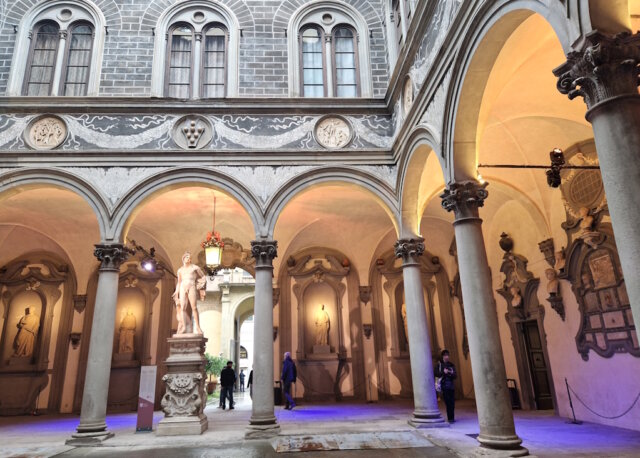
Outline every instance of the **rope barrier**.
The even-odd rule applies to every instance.
[[[598,417],[611,420],[620,418],[628,414],[634,407],[640,399],[640,391],[635,398],[631,405],[622,413],[618,415],[610,416],[604,415],[597,412],[589,406],[583,401],[575,390],[566,382],[567,386],[569,390],[582,405],[590,412]]]

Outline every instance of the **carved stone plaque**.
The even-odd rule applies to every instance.
[[[209,144],[212,138],[212,128],[210,122],[204,117],[196,115],[191,115],[179,119],[174,126],[173,137],[176,144],[183,149],[200,149]]]
[[[67,127],[63,120],[54,116],[45,115],[36,119],[30,123],[27,129],[25,137],[27,142],[32,148],[37,149],[46,150],[56,148],[64,142],[67,136]]]
[[[352,129],[348,122],[344,118],[333,116],[329,116],[321,119],[317,124],[315,130],[315,136],[318,143],[322,146],[329,149],[337,149],[342,148],[348,145],[352,138]]]
[[[407,75],[403,88],[402,98],[403,108],[404,113],[407,114],[411,108],[414,101],[413,84],[411,78]]]

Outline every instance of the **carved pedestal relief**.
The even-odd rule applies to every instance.
[[[507,234],[503,233],[499,242],[500,246],[505,251],[501,268],[504,278],[502,288],[496,291],[507,301],[507,312],[505,316],[510,328],[512,341],[514,346],[520,382],[523,409],[553,409],[555,404],[555,395],[547,350],[546,335],[544,328],[545,308],[538,303],[537,292],[540,280],[527,270],[528,259],[513,252],[514,241]]]
[[[640,349],[616,246],[601,178],[598,170],[564,170],[561,189],[565,205],[567,220],[562,226],[567,235],[566,261],[563,269],[558,269],[560,278],[566,278],[571,284],[580,309],[581,321],[576,340],[577,347],[584,361],[589,359],[590,350],[603,357],[611,357],[616,353],[629,353],[640,358]],[[590,141],[575,146],[564,151],[567,162],[574,165],[597,164],[595,145]]]

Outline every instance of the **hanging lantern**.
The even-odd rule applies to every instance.
[[[205,262],[207,270],[210,275],[214,275],[218,268],[220,267],[222,259],[222,252],[224,245],[220,233],[215,231],[216,211],[216,198],[214,193],[213,223],[212,231],[207,233],[205,240],[201,243],[201,247],[205,250]]]

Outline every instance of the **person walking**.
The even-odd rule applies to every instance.
[[[221,402],[223,411],[226,407],[226,401],[228,398],[229,404],[229,410],[234,410],[233,390],[236,379],[236,374],[232,367],[234,362],[228,361],[226,366],[221,372],[220,380],[221,384]]]
[[[244,385],[245,379],[245,375],[242,369],[239,375],[240,387],[240,391],[243,392],[245,391],[245,387]]]
[[[283,387],[284,394],[286,399],[286,403],[285,408],[288,410],[292,410],[296,405],[291,395],[291,384],[296,382],[297,377],[296,366],[293,360],[292,360],[290,352],[286,352],[284,355],[283,367],[282,371],[281,380]]]
[[[251,399],[252,399],[253,391],[252,389],[253,385],[253,370],[251,370],[247,381],[247,387],[249,390]]]
[[[455,423],[455,417],[454,413],[455,403],[455,390],[454,381],[457,376],[455,366],[449,359],[449,351],[445,349],[441,353],[441,359],[436,368],[436,377],[441,377],[441,384],[442,396],[446,406],[447,414],[447,419],[449,423]]]

